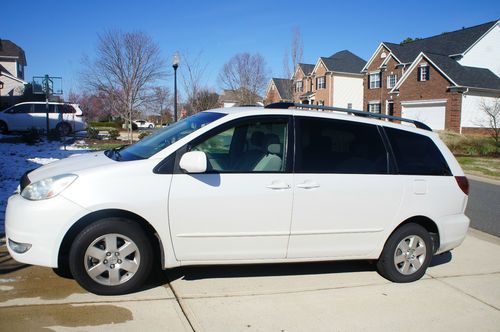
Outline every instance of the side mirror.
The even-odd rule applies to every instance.
[[[207,169],[207,158],[205,153],[201,151],[191,151],[182,155],[179,164],[180,168],[189,173],[204,173]]]

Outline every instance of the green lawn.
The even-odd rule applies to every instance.
[[[457,159],[464,171],[464,172],[477,175],[484,176],[496,179],[500,179],[500,158],[473,157],[469,156],[458,156]]]

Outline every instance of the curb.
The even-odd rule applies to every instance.
[[[498,180],[471,174],[467,173],[465,174],[468,179],[472,179],[473,180],[491,184],[500,186],[500,180]]]

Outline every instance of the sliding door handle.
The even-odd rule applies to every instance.
[[[282,181],[273,181],[271,184],[266,186],[267,188],[275,190],[284,189],[289,189],[290,187],[290,185]]]
[[[320,187],[320,186],[317,182],[308,180],[300,184],[297,184],[298,189],[299,188],[306,189],[311,189]]]

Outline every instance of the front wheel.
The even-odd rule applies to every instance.
[[[0,134],[7,134],[8,132],[8,128],[7,124],[3,121],[0,121]]]
[[[432,241],[429,232],[424,228],[417,224],[410,223],[400,227],[390,236],[385,245],[382,253],[377,263],[377,268],[380,274],[387,279],[394,282],[403,283],[416,281],[424,275],[432,257]]]
[[[153,251],[147,236],[142,228],[136,223],[127,219],[115,218],[107,218],[87,226],[76,238],[70,250],[70,266],[71,272],[76,281],[85,289],[96,294],[105,295],[115,295],[128,293],[134,291],[144,283],[151,271],[153,260]]]

